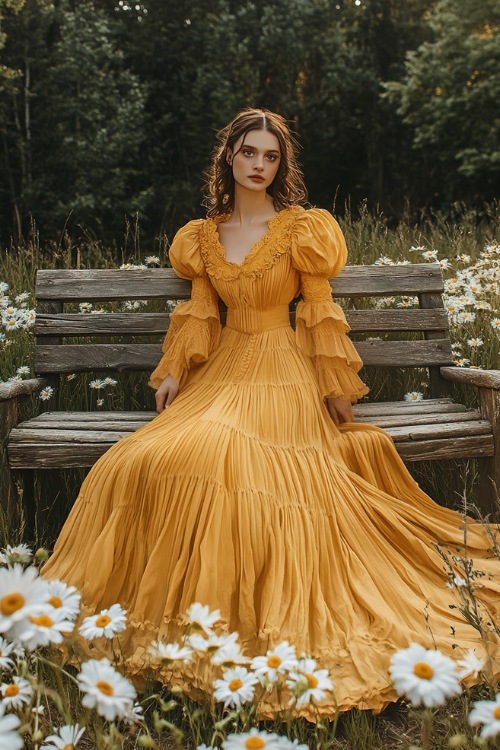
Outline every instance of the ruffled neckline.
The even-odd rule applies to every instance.
[[[217,228],[220,223],[228,220],[231,214],[222,214],[214,218],[204,219],[206,244],[202,242],[202,251],[207,268],[213,275],[226,278],[234,278],[244,271],[253,275],[259,275],[258,271],[267,268],[269,264],[269,256],[281,254],[277,246],[277,237],[282,228],[290,225],[289,219],[296,217],[298,213],[305,210],[301,206],[288,206],[269,219],[267,223],[267,231],[254,243],[241,263],[227,259],[225,248],[221,241]],[[278,252],[267,253],[262,249],[266,246],[271,249],[275,247]],[[214,251],[209,259],[208,246]],[[213,262],[215,254],[216,263]]]

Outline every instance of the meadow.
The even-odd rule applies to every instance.
[[[114,712],[102,713],[98,697],[80,707],[79,694],[83,692],[71,667],[63,667],[55,633],[65,634],[77,613],[77,602],[73,606],[44,637],[24,633],[23,650],[17,654],[9,638],[10,628],[5,624],[0,652],[3,698],[13,684],[28,697],[18,704],[19,725],[11,728],[13,735],[20,731],[28,748],[131,748],[140,747],[177,748],[294,748],[395,749],[500,746],[500,708],[488,709],[498,725],[489,738],[480,736],[478,725],[469,723],[473,704],[479,700],[494,701],[498,687],[488,673],[488,664],[462,666],[462,675],[479,674],[483,684],[473,688],[462,681],[460,690],[442,691],[442,702],[419,706],[418,695],[401,691],[402,701],[377,716],[354,710],[332,722],[309,723],[286,712],[271,722],[260,722],[261,736],[254,733],[258,700],[256,688],[243,706],[229,704],[224,709],[222,698],[200,707],[180,691],[159,690],[155,682],[136,700],[123,684],[123,704]],[[450,217],[430,212],[416,222],[403,215],[397,224],[363,206],[357,213],[347,212],[341,223],[349,249],[348,264],[438,262],[443,269],[454,359],[457,365],[486,369],[500,369],[500,204],[489,204],[481,213],[456,204]],[[0,352],[0,380],[33,378],[34,281],[37,268],[123,267],[168,266],[168,237],[157,237],[151,251],[142,252],[139,226],[127,225],[121,242],[112,248],[85,234],[78,241],[63,232],[59,241],[40,245],[35,225],[23,243],[0,250]],[[45,391],[22,400],[21,419],[33,416],[41,410],[65,409],[86,410],[141,409],[154,410],[154,393],[147,385],[147,374],[124,373],[107,379],[102,372],[63,376],[55,392]],[[429,495],[456,509],[479,504],[476,463],[472,460],[410,464],[408,469]],[[83,470],[36,473],[38,516],[36,547],[50,547],[85,475]],[[414,400],[429,397],[423,371],[415,369],[388,373],[360,371],[371,389],[369,400]],[[42,550],[34,561],[24,547],[4,551],[0,561],[0,593],[16,563],[19,582],[45,556]],[[473,573],[464,570],[464,583],[453,581],[464,617],[473,617],[476,585]],[[412,298],[384,298],[373,301],[377,307],[413,307],[417,301]],[[18,545],[22,540],[18,530],[9,529],[9,518],[3,518],[3,545]],[[118,638],[125,614],[118,612],[101,615],[111,621],[109,639]],[[155,658],[164,664],[182,660],[171,643],[168,653],[157,643]],[[106,314],[117,307],[87,303],[79,308],[85,314]],[[471,406],[477,404],[474,389],[457,386],[457,398]],[[121,309],[142,311],[157,309],[150,303],[130,300]],[[296,705],[307,694],[297,677],[294,696]],[[15,738],[2,745],[2,725],[7,716],[0,719],[0,749],[17,747]],[[74,727],[58,734],[50,741],[51,725]],[[486,625],[480,618],[475,620],[480,637],[487,640]],[[90,638],[105,638],[95,622],[90,624]],[[235,669],[242,664],[230,650],[227,665]],[[436,670],[436,678],[451,668],[444,662]],[[279,736],[276,740],[263,734],[264,730]],[[320,690],[324,676],[316,674]],[[2,664],[2,656],[14,665]],[[71,596],[61,590],[57,597]]]

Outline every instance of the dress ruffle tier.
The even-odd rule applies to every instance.
[[[153,639],[173,640],[183,632],[178,620],[195,601],[221,611],[223,629],[238,632],[246,654],[255,656],[286,639],[330,671],[336,697],[314,707],[304,706],[299,713],[312,721],[355,707],[379,711],[397,698],[388,675],[389,660],[394,651],[415,641],[460,659],[470,647],[483,656],[484,644],[456,608],[457,596],[436,546],[437,541],[457,555],[466,553],[485,574],[476,595],[490,618],[500,614],[500,562],[494,558],[489,538],[480,524],[467,519],[467,550],[463,546],[463,516],[433,502],[410,476],[386,431],[363,423],[333,423],[323,397],[345,396],[353,402],[369,391],[357,374],[362,364],[347,334],[349,329],[341,308],[332,301],[328,280],[346,264],[345,244],[338,225],[327,211],[294,207],[281,211],[241,265],[226,260],[216,227],[225,217],[190,222],[177,233],[169,255],[179,277],[193,279],[192,300],[175,308],[163,347],[164,355],[149,382],[155,389],[169,373],[182,382],[174,403],[149,423],[113,446],[90,470],[43,574],[79,587],[88,614],[119,601],[128,611],[129,627],[120,637],[122,655],[139,688],[148,677],[145,652]],[[205,670],[188,667],[161,673],[165,683],[182,685],[195,698],[213,690]],[[273,694],[260,704],[258,716],[271,718],[278,702]],[[296,332],[289,326],[288,305],[301,291],[303,297],[296,310]],[[227,325],[219,326],[218,297],[228,306]]]

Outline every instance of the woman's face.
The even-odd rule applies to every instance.
[[[232,160],[232,168],[235,181],[244,188],[255,192],[264,191],[273,181],[278,170],[281,156],[280,151],[279,141],[276,135],[264,129],[249,130],[234,143],[234,152],[228,149],[228,160]]]

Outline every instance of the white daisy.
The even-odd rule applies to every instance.
[[[72,373],[65,376],[67,381],[71,381],[75,379],[76,377],[76,373]]]
[[[152,264],[159,265],[160,263],[160,258],[157,256],[147,256],[144,261],[146,265]]]
[[[49,386],[47,386],[40,391],[39,395],[39,399],[44,401],[48,400],[53,396],[54,392],[54,391],[53,387]]]
[[[79,308],[80,312],[85,313],[90,311],[93,307],[92,303],[86,302],[84,302],[79,304]]]
[[[190,626],[190,630],[200,630],[205,632],[209,635],[213,634],[212,626],[221,619],[220,611],[218,610],[210,611],[208,605],[203,605],[199,603],[193,603],[186,612],[188,622]]]
[[[22,376],[23,375],[30,375],[31,371],[29,366],[24,365],[17,368],[16,371],[17,374]]]
[[[210,640],[206,637],[198,633],[194,633],[187,636],[185,643],[194,651],[203,653],[208,651],[210,644]]]
[[[74,586],[70,586],[59,580],[56,579],[48,581],[48,598],[47,603],[55,609],[64,611],[65,617],[70,620],[75,619],[79,612],[80,608],[81,595]]]
[[[123,718],[127,722],[131,725],[144,722],[143,709],[142,705],[138,703],[134,703],[132,707],[127,712]]]
[[[423,399],[423,393],[419,392],[409,392],[404,395],[404,400],[407,402],[413,402],[422,401]]]
[[[178,643],[166,643],[159,641],[153,641],[148,650],[154,661],[160,661],[167,664],[173,663],[176,661],[191,661],[193,652],[191,648],[185,646],[181,647]]]
[[[265,656],[257,656],[251,661],[251,666],[261,683],[271,682],[269,683],[277,682],[280,675],[297,668],[297,659],[294,647],[289,644],[288,641],[284,641],[272,649],[268,650]]]
[[[11,670],[14,666],[14,661],[10,657],[15,648],[15,644],[7,642],[4,638],[0,637],[0,669],[5,670]]]
[[[484,668],[485,663],[485,659],[481,659],[476,656],[473,649],[469,649],[464,657],[457,662],[458,666],[461,667],[458,678],[463,679],[471,675],[478,676],[479,672]]]
[[[87,708],[95,708],[100,715],[110,721],[118,717],[123,718],[131,713],[136,696],[136,692],[133,686],[120,674],[115,670],[107,658],[99,660],[90,660],[82,664],[81,670],[77,677],[81,691],[85,694],[81,703]]]
[[[482,700],[474,702],[474,708],[470,711],[468,720],[471,725],[484,724],[480,734],[484,738],[495,737],[500,731],[500,693],[497,693],[495,701]]]
[[[11,565],[18,563],[23,564],[29,563],[32,559],[33,553],[30,547],[25,544],[20,544],[16,546],[8,545],[0,554],[0,563]]]
[[[310,658],[302,658],[298,660],[296,669],[290,672],[286,682],[290,688],[293,695],[290,704],[296,699],[296,706],[300,707],[311,701],[318,702],[322,701],[326,696],[326,691],[333,691],[333,684],[328,675],[328,669],[317,670],[317,665],[315,660]]]
[[[284,750],[284,746],[281,737],[274,733],[269,733],[265,731],[259,731],[256,727],[252,727],[249,732],[240,734],[232,733],[222,742],[222,750]]]
[[[89,386],[92,389],[97,389],[97,390],[105,388],[106,385],[104,381],[100,379],[97,379],[90,381]]]
[[[0,684],[0,689],[2,696],[2,704],[8,709],[18,710],[31,703],[33,695],[33,690],[29,682],[26,680],[17,676],[13,676],[11,681]]]
[[[102,399],[97,399],[96,404],[99,407],[103,406],[105,402],[104,399],[100,398]]]
[[[235,666],[239,664],[248,664],[249,658],[242,653],[240,643],[226,643],[226,644],[217,649],[217,651],[211,655],[211,660],[214,665],[218,665],[226,668]]]
[[[500,331],[500,318],[494,318],[494,319],[490,321],[490,325],[496,330]]]
[[[74,622],[67,619],[65,611],[61,609],[55,609],[51,606],[47,605],[45,611],[39,614],[29,616],[21,634],[18,636],[25,647],[29,650],[33,650],[41,646],[45,646],[51,643],[61,643],[64,637],[69,635],[73,632],[74,626]]]
[[[113,638],[115,634],[123,631],[126,627],[126,611],[118,604],[114,604],[108,609],[104,609],[98,614],[91,616],[85,618],[79,629],[80,634],[89,640],[94,638],[103,636],[107,638]]]
[[[467,580],[462,577],[458,575],[457,575],[453,577],[453,579],[446,584],[449,588],[460,587],[468,586],[467,585]]]
[[[110,377],[106,377],[103,382],[107,385],[112,386],[116,386],[118,382],[118,381]]]
[[[5,716],[6,706],[0,703],[0,750],[21,750],[24,746],[23,738],[15,731],[20,725],[20,718],[12,714]]]
[[[47,583],[38,576],[38,571],[33,567],[24,568],[19,564],[15,564],[13,567],[0,569],[0,633],[5,633],[15,626],[21,626],[28,616],[42,611],[47,598]]]
[[[412,643],[409,648],[400,650],[393,654],[390,665],[390,674],[397,692],[401,695],[406,695],[415,706],[423,703],[427,708],[442,705],[446,699],[461,693],[458,677],[454,662],[448,657],[435,650],[428,650],[416,643]]]
[[[482,339],[474,337],[475,338],[467,339],[467,344],[472,347],[476,348],[482,346],[484,343]]]
[[[54,731],[58,733],[56,734],[45,737],[45,742],[50,744],[45,744],[41,746],[41,750],[54,750],[55,747],[59,750],[74,750],[85,731],[85,728],[80,728],[78,724],[73,725],[65,725],[59,728],[54,727]]]
[[[215,679],[214,684],[215,689],[214,696],[217,700],[224,703],[224,707],[239,707],[246,702],[252,700],[255,692],[254,686],[258,681],[257,677],[252,673],[248,672],[246,668],[239,666],[225,672],[222,679]]]

